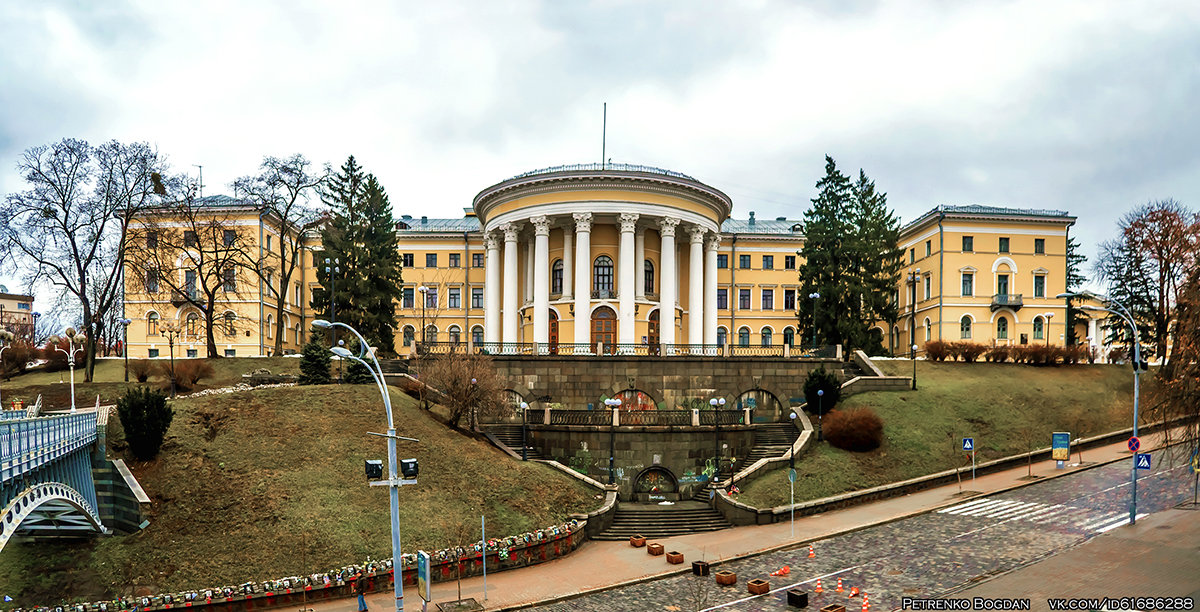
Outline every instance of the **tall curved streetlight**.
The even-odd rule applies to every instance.
[[[1105,303],[1116,307],[1120,311],[1086,304],[1078,307],[1082,310],[1111,313],[1119,317],[1129,326],[1132,331],[1134,341],[1133,348],[1134,392],[1133,415],[1133,437],[1138,437],[1138,423],[1139,399],[1140,393],[1139,382],[1142,365],[1140,350],[1140,337],[1134,319],[1126,308],[1114,300],[1104,298]],[[1133,462],[1131,473],[1131,497],[1129,515],[1129,525],[1136,524],[1137,488],[1137,452],[1132,456]],[[1067,299],[1083,295],[1079,293],[1068,292],[1056,295],[1056,299]]]
[[[74,378],[75,354],[84,350],[82,344],[86,341],[86,337],[82,334],[78,334],[74,328],[68,327],[64,333],[65,337],[68,341],[68,350],[61,349],[58,345],[63,338],[56,335],[49,338],[49,341],[53,344],[56,351],[64,353],[67,357],[67,361],[70,371],[71,399],[71,413],[76,413],[76,404]]]
[[[314,327],[325,329],[339,327],[352,333],[359,339],[359,350],[357,356],[343,346],[335,346],[330,349],[334,354],[344,359],[350,359],[362,365],[370,374],[382,396],[388,423],[386,437],[388,441],[388,479],[392,543],[392,559],[394,594],[397,611],[403,611],[403,570],[401,556],[398,508],[398,487],[404,484],[416,484],[417,466],[415,460],[406,460],[406,476],[412,476],[414,480],[398,480],[396,439],[414,440],[396,436],[391,402],[386,386],[383,373],[375,354],[375,348],[370,346],[359,332],[346,324],[318,319],[312,322]],[[369,356],[374,366],[368,364],[363,358]],[[411,473],[407,473],[409,464],[412,468]]]
[[[726,400],[723,396],[719,398],[710,398],[709,403],[713,410],[714,418],[714,467],[715,469],[712,481],[715,485],[719,480],[720,468],[720,443],[719,439],[720,431],[720,421],[719,423],[720,408],[726,404]]]
[[[15,336],[12,332],[2,328],[0,328],[0,350],[0,379],[6,371],[3,362],[3,354],[11,345]],[[0,397],[0,410],[3,409],[2,397]]]

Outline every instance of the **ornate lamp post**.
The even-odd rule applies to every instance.
[[[1050,344],[1050,328],[1051,330],[1050,320],[1053,318],[1054,314],[1053,312],[1048,312],[1043,315],[1046,319],[1045,333],[1046,337],[1046,345],[1049,346]]]
[[[36,327],[37,321],[41,314],[40,312],[32,312],[32,323],[29,329],[29,334],[27,339],[31,344],[35,342],[36,334]]]
[[[82,345],[86,342],[86,338],[83,334],[78,334],[74,328],[68,327],[64,333],[68,343],[68,350],[64,350],[57,345],[63,339],[58,336],[53,336],[49,339],[53,344],[56,351],[64,353],[67,357],[67,361],[70,371],[71,399],[71,412],[76,413],[76,407],[74,381],[74,376],[75,354],[83,350]]]
[[[823,441],[823,401],[824,389],[818,389],[817,393],[818,397],[818,407],[819,411],[818,420],[818,428],[817,441]]]
[[[720,445],[719,436],[720,434],[719,409],[725,405],[726,401],[724,397],[710,399],[709,403],[712,408],[714,416],[714,465],[715,469],[712,481],[715,485],[719,480],[720,468]]]
[[[913,344],[911,347],[911,353],[913,368],[912,386],[912,390],[917,390],[917,376],[916,353],[918,349],[918,344]]]
[[[1,379],[6,370],[3,364],[3,353],[11,344],[14,338],[14,334],[0,327],[0,344],[4,345],[0,347],[0,377]],[[3,410],[2,398],[0,398],[0,410]]]
[[[611,411],[619,410],[623,400],[617,398],[604,399],[604,404],[610,408],[610,418],[609,422],[610,432],[610,446],[609,469],[609,484],[615,484],[615,427],[612,423],[614,422],[611,416]]]
[[[528,404],[525,402],[521,402],[520,406],[522,417],[522,461],[528,461],[527,452],[528,445],[527,442],[527,414]]]
[[[815,352],[817,348],[817,302],[821,297],[819,292],[811,292],[808,297],[812,300],[813,308],[813,323],[812,346],[813,351]]]
[[[171,398],[176,397],[176,378],[173,357],[173,351],[174,341],[182,333],[182,328],[178,321],[168,321],[163,323],[160,327],[161,332],[167,337],[169,345],[169,352],[171,368]]]
[[[124,382],[129,382],[128,357],[128,352],[129,348],[128,343],[128,327],[132,322],[132,320],[124,317],[117,322],[122,325],[123,331],[123,343],[122,350],[124,361]]]
[[[421,298],[421,344],[418,350],[418,354],[420,354],[424,351],[427,340],[425,321],[425,310],[428,297],[428,287],[422,285],[417,288]]]

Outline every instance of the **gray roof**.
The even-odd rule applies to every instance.
[[[1072,223],[1076,219],[1064,210],[1019,208],[972,204],[970,205],[940,205],[921,215],[901,228],[902,233],[942,213],[953,215],[979,216],[1038,217],[1049,219],[1058,219]]]
[[[795,231],[791,229],[802,221],[794,219],[789,220],[767,219],[731,219],[724,220],[721,226],[722,233],[731,234],[755,234],[801,236],[799,229]]]
[[[212,195],[202,197],[195,200],[197,204],[205,206],[253,206],[254,204],[247,200],[233,197],[226,195]]]
[[[478,217],[453,218],[401,218],[397,222],[407,224],[409,229],[399,229],[398,232],[405,233],[429,233],[452,232],[480,232],[481,228]]]

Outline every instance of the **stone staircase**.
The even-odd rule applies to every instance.
[[[640,535],[650,538],[663,538],[694,533],[721,530],[732,526],[722,515],[707,504],[691,500],[685,500],[666,506],[655,504],[622,503],[618,505],[611,526],[593,539],[600,540],[626,540],[633,535]]]
[[[499,441],[510,449],[519,456],[521,455],[522,437],[522,429],[521,425],[501,424],[484,426],[485,430],[490,433]],[[530,445],[526,450],[528,459],[543,459],[545,458],[536,447]]]
[[[740,468],[748,467],[760,459],[780,456],[786,453],[797,438],[799,433],[791,423],[777,423],[773,424],[764,424],[755,426],[754,435],[754,444],[743,461],[738,463]]]

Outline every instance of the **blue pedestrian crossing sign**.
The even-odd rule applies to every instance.
[[[1135,465],[1136,469],[1143,470],[1151,470],[1151,454],[1147,453],[1136,453]]]
[[[962,451],[969,451],[973,452],[975,449],[974,440],[970,437],[966,437],[962,439]]]

